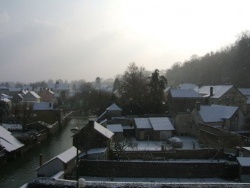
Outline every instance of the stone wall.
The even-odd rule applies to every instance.
[[[172,162],[146,161],[80,161],[80,176],[86,176],[109,177],[119,177],[150,178],[211,178],[231,178],[233,179],[238,178],[238,168],[237,164],[228,164],[224,162],[200,162],[194,161],[186,162],[176,161]],[[237,172],[233,175],[232,172]]]

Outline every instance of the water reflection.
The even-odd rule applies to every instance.
[[[50,159],[66,150],[72,146],[72,133],[70,129],[77,126],[77,127],[81,128],[86,125],[88,119],[73,119],[63,127],[55,134],[45,141],[41,143],[31,150],[25,153],[23,157],[16,160],[3,166],[1,166],[0,171],[0,187],[16,188],[33,179],[36,178],[36,174],[35,170],[39,165],[39,155],[43,153],[43,161],[45,162]]]

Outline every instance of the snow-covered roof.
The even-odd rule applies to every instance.
[[[10,96],[5,94],[1,94],[1,98],[12,99],[13,97],[14,96]]]
[[[234,86],[232,85],[215,85],[217,86],[202,86],[202,87],[197,89],[196,91],[203,96],[206,97],[210,96],[210,88],[212,87],[213,89],[213,96],[210,97],[213,98],[219,98],[223,95]]]
[[[72,147],[60,154],[54,157],[45,163],[41,166],[36,169],[37,170],[49,163],[54,160],[57,159],[61,160],[63,163],[67,163],[71,160],[76,157],[77,150],[76,147],[72,146]]]
[[[238,109],[238,107],[228,106],[217,105],[213,105],[209,106],[202,105],[201,104],[199,113],[204,122],[218,122],[224,120],[222,119],[227,119],[231,118]]]
[[[134,118],[136,126],[138,129],[152,129],[151,123],[150,122],[148,118]]]
[[[172,124],[169,119],[170,118],[164,117],[151,117],[149,118],[134,118],[135,122],[136,125],[138,129],[153,129],[155,131],[173,130],[174,130],[174,128]]]
[[[109,130],[98,123],[96,122],[94,122],[94,129],[98,131],[100,133],[106,137],[110,139],[114,134],[114,133]]]
[[[164,117],[156,117],[152,118],[149,118],[149,120],[152,126],[154,131],[167,131],[174,130],[174,128],[172,124],[169,119],[170,118]]]
[[[107,151],[107,147],[103,147],[105,148],[96,148],[88,150],[87,153],[90,154],[102,153]]]
[[[73,146],[64,152],[58,155],[57,158],[58,158],[65,163],[67,163],[75,157],[76,157],[76,153],[77,151],[76,147]]]
[[[250,88],[238,88],[238,89],[242,94],[246,96],[250,96]]]
[[[201,97],[195,90],[189,89],[170,89],[171,96],[174,98],[196,98]]]
[[[5,127],[0,126],[0,143],[5,149],[5,150],[9,152],[14,151],[24,146],[24,144],[23,144],[13,136],[11,134],[11,132],[10,132],[4,128]]]
[[[32,91],[28,92],[31,93],[34,97],[38,99],[41,98],[36,92]]]
[[[181,89],[192,89],[193,90],[198,87],[196,84],[188,83],[182,83],[184,84],[180,84],[179,87]]]
[[[105,110],[109,111],[122,111],[122,109],[114,103]]]
[[[7,103],[12,101],[6,98],[1,98],[1,102],[2,101],[6,102]]]
[[[22,90],[21,92],[26,95],[29,91],[27,90]]]
[[[250,147],[242,147],[242,149],[249,151],[250,151]]]
[[[245,167],[250,167],[250,157],[237,157],[237,161],[239,162],[240,166]]]
[[[20,124],[2,124],[2,128],[3,127],[7,130],[22,130],[22,125]]]
[[[165,89],[164,90],[165,93],[169,91],[171,88],[172,87],[168,87]]]
[[[17,95],[21,98],[23,98],[23,94],[19,94]]]
[[[107,129],[114,133],[124,132],[123,131],[123,129],[121,124],[110,124],[112,125],[107,125]]]

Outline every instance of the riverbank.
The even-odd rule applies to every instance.
[[[3,164],[0,169],[0,187],[16,188],[22,185],[35,179],[36,177],[36,173],[35,169],[39,166],[39,158],[40,154],[43,154],[43,161],[45,162],[63,152],[72,146],[72,134],[71,129],[77,126],[81,128],[87,124],[88,119],[70,119],[65,121],[65,125],[61,126],[61,128],[51,136],[50,136],[45,140],[23,154],[23,156],[10,163]]]

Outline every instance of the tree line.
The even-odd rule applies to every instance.
[[[188,83],[192,83],[204,85],[229,84],[235,85],[238,87],[250,87],[250,77],[249,73],[250,69],[250,34],[244,31],[238,38],[235,43],[220,50],[221,51],[207,53],[207,54],[201,57],[193,56],[189,60],[182,63],[175,63],[171,68],[166,71],[166,77],[168,78],[169,84],[175,86],[185,82]]]

